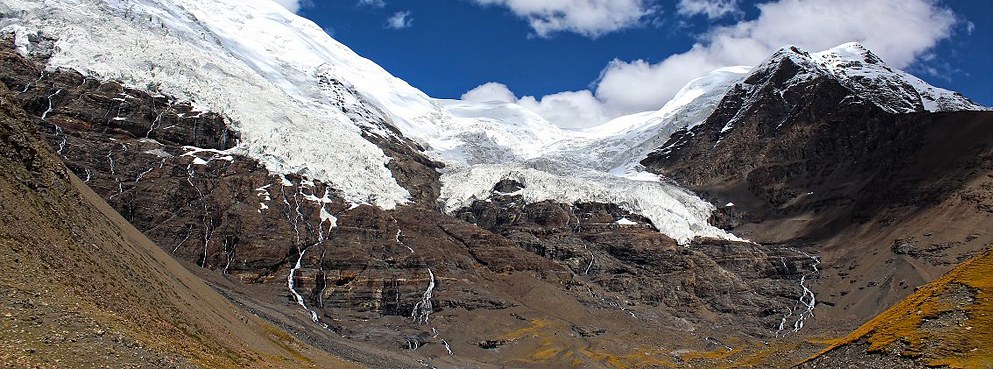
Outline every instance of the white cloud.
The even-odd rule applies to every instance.
[[[385,7],[386,4],[384,0],[359,0],[359,5],[369,6],[377,8],[381,8]]]
[[[705,15],[710,19],[717,19],[728,15],[737,14],[741,12],[739,5],[740,0],[680,0],[676,7],[677,13],[684,16]]]
[[[387,20],[387,27],[394,29],[401,29],[411,27],[413,19],[414,18],[410,17],[411,13],[410,11],[401,11],[397,12]]]
[[[730,43],[740,39],[755,40],[771,49],[787,44],[794,44],[812,50],[826,49],[847,41],[857,41],[868,47],[890,64],[899,68],[909,65],[921,54],[949,36],[957,20],[951,10],[937,6],[931,0],[785,0],[778,3],[758,5],[762,15],[755,21],[740,23],[730,28],[717,30],[712,38],[728,38]]]
[[[606,120],[601,105],[589,90],[562,92],[538,98],[531,96],[524,96],[519,99],[514,94],[506,85],[495,82],[490,82],[481,85],[467,92],[461,96],[461,100],[479,102],[491,102],[496,101],[510,103],[516,103],[531,111],[536,113],[559,127],[568,128],[580,128],[589,126],[589,122],[597,122]]]
[[[295,13],[298,12],[303,4],[304,0],[273,0],[278,4],[282,6],[291,12]]]
[[[649,5],[649,0],[471,0],[479,5],[494,5],[506,7],[517,16],[526,19],[536,35],[545,38],[556,32],[571,32],[593,38],[619,30],[640,25],[649,16],[656,13],[656,9]]]
[[[849,41],[860,42],[894,67],[907,68],[916,62],[927,58],[927,52],[939,42],[950,37],[958,21],[955,14],[929,0],[782,0],[759,4],[759,16],[752,20],[744,20],[732,25],[714,28],[699,37],[699,42],[683,53],[672,55],[657,63],[651,63],[643,60],[625,61],[615,59],[603,69],[592,91],[576,91],[554,94],[539,98],[521,98],[518,102],[555,123],[564,126],[593,126],[620,115],[658,109],[689,81],[721,67],[737,65],[756,65],[780,47],[792,44],[811,51],[821,51]]]
[[[478,102],[485,102],[496,101],[512,103],[517,101],[517,99],[513,92],[504,84],[494,82],[490,82],[479,86],[467,92],[461,96],[462,100]]]
[[[819,51],[852,41],[860,42],[894,67],[905,68],[940,41],[949,37],[957,20],[953,13],[926,0],[782,0],[758,5],[761,14],[756,19],[713,29],[701,37],[701,41],[686,52],[673,55],[658,63],[652,64],[639,60],[628,62],[616,60],[610,63],[602,73],[596,88],[596,96],[615,111],[632,111],[657,108],[666,102],[686,83],[719,67],[734,65],[755,65],[781,46],[792,44],[811,51]]]
[[[721,67],[737,65],[754,65],[770,55],[775,48],[754,40],[744,39],[729,40],[723,37],[718,37],[710,45],[696,44],[687,52],[673,55],[654,65],[643,60],[627,62],[614,59],[602,72],[596,86],[596,95],[610,110],[619,114],[658,109],[670,99],[689,81]]]
[[[592,126],[591,122],[605,122],[608,118],[604,114],[603,105],[588,89],[579,91],[568,91],[544,96],[539,99],[532,96],[525,96],[518,100],[517,103],[541,116],[553,124],[563,128],[583,128]]]

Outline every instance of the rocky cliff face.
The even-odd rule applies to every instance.
[[[567,205],[550,202],[527,204],[515,195],[501,195],[486,201],[478,201],[455,216],[503,236],[531,252],[566,266],[575,274],[586,278],[611,292],[648,305],[657,312],[667,312],[683,319],[700,319],[692,311],[731,316],[747,321],[741,328],[756,336],[768,336],[778,328],[785,307],[796,301],[787,297],[798,292],[787,281],[798,280],[803,273],[811,270],[811,260],[803,254],[784,247],[705,239],[700,239],[684,247],[657,231],[646,218],[629,213],[612,204],[583,203]]]
[[[0,83],[0,199],[0,314],[0,360],[8,367],[116,367],[145,366],[185,368],[204,367],[347,367],[351,364],[292,337],[275,326],[238,309],[141,234],[67,170],[54,150],[38,135],[35,119],[24,113],[10,91]]]
[[[673,135],[668,142],[642,162],[646,167],[704,194],[720,207],[712,220],[753,241],[802,245],[825,258],[824,278],[814,288],[825,304],[821,321],[874,315],[910,292],[905,286],[925,282],[993,242],[993,236],[986,225],[993,222],[989,192],[993,187],[993,116],[989,111],[928,112],[926,94],[905,83],[886,84],[886,78],[839,76],[838,69],[829,72],[802,50],[787,48],[780,51],[727,93],[714,113],[702,125]],[[863,63],[882,63],[865,51]],[[865,299],[867,292],[879,298]]]
[[[804,336],[854,326],[991,241],[993,152],[988,112],[940,112],[977,107],[959,94],[934,88],[883,63],[860,45],[844,45],[821,54],[786,47],[740,80],[741,69],[700,81],[706,96],[660,112],[682,117],[679,131],[641,163],[650,170],[706,195],[718,209],[710,221],[758,243],[718,240],[699,235],[738,239],[702,221],[713,207],[667,181],[647,182],[597,172],[570,176],[583,165],[558,165],[576,159],[596,161],[585,142],[559,154],[503,167],[502,161],[519,159],[513,146],[489,141],[525,142],[528,156],[543,151],[559,134],[509,106],[478,107],[448,103],[467,117],[451,117],[436,102],[351,52],[308,23],[276,28],[258,36],[275,51],[320,40],[311,60],[286,60],[284,53],[248,54],[224,29],[267,17],[211,18],[211,8],[224,2],[179,1],[185,11],[198,13],[130,18],[130,10],[103,7],[86,10],[100,25],[78,29],[90,38],[108,28],[135,30],[135,36],[170,51],[176,44],[196,49],[196,55],[170,54],[168,60],[181,64],[211,57],[210,52],[224,61],[213,68],[161,66],[154,53],[128,49],[151,65],[151,73],[130,74],[131,60],[68,64],[78,69],[55,69],[49,62],[56,42],[39,29],[60,33],[52,19],[72,18],[70,23],[86,18],[64,13],[71,3],[51,3],[57,11],[45,12],[27,1],[15,4],[32,10],[18,13],[34,33],[19,29],[0,46],[0,80],[15,90],[17,99],[66,166],[160,248],[184,262],[236,304],[273,322],[308,342],[356,361],[383,366],[420,360],[425,366],[665,366],[679,363],[713,366],[774,349],[778,343],[796,348],[781,357],[782,363],[819,348],[802,341]],[[624,163],[643,149],[622,147],[627,138],[645,145],[675,128],[660,121],[612,137],[601,150],[622,150]],[[170,90],[209,100],[216,112],[194,110],[201,105],[161,93],[161,85],[128,86],[79,65],[138,81],[173,83]],[[433,156],[468,154],[445,172],[447,197],[442,205],[441,165],[404,134],[443,146]],[[64,51],[63,59],[88,55],[91,46],[123,50],[136,41],[116,36],[106,44],[87,38]],[[290,24],[300,19],[269,3],[254,4],[253,10]],[[297,31],[283,46],[279,31]],[[272,74],[258,73],[252,66],[270,65]],[[484,124],[482,131],[460,130],[458,127]],[[148,4],[142,11],[155,12],[162,3]]]
[[[452,216],[438,211],[438,163],[428,160],[411,141],[370,131],[364,136],[394,159],[386,165],[415,201],[390,211],[367,205],[351,206],[328,184],[293,176],[273,175],[256,161],[228,150],[238,138],[223,115],[192,110],[190,104],[173,98],[86,77],[72,71],[43,71],[39,60],[24,59],[8,45],[0,52],[1,80],[19,92],[16,96],[69,168],[135,226],[166,251],[203,269],[202,275],[229,290],[229,297],[273,319],[307,330],[330,329],[347,337],[407,350],[415,357],[443,359],[449,349],[484,362],[501,363],[530,357],[533,338],[501,339],[507,329],[552,319],[548,335],[580,329],[579,342],[603,342],[632,334],[619,317],[653,322],[644,326],[669,326],[674,332],[644,331],[645,338],[613,346],[603,354],[625,354],[646,342],[677,336],[696,337],[671,349],[706,350],[716,342],[739,342],[782,334],[782,318],[804,295],[801,277],[811,272],[816,259],[781,245],[768,246],[702,239],[687,249],[657,231],[649,220],[609,204],[590,203],[569,205],[547,202],[528,205],[511,195],[475,203]],[[541,302],[575,307],[550,315],[531,296],[520,293],[521,283],[554,290],[554,300]],[[556,358],[544,358],[534,363],[565,363],[567,348]],[[495,192],[512,193],[519,184],[501,183]],[[497,346],[520,352],[506,357],[490,350]],[[611,318],[597,324],[596,314],[608,314]],[[482,318],[492,322],[467,324]]]

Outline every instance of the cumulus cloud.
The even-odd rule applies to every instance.
[[[479,86],[467,92],[461,96],[462,100],[478,102],[488,102],[495,101],[512,103],[517,102],[517,99],[513,92],[505,85],[497,82],[490,82]]]
[[[604,112],[604,105],[588,90],[562,92],[544,96],[539,99],[532,96],[525,96],[518,100],[517,103],[541,116],[550,122],[562,128],[586,128],[604,122],[608,119]]]
[[[672,55],[656,63],[639,60],[628,61],[614,60],[605,67],[593,85],[593,91],[571,91],[530,99],[521,98],[518,102],[562,126],[593,126],[620,115],[658,109],[689,81],[724,66],[758,64],[778,48],[787,45],[795,45],[811,51],[820,51],[851,41],[860,42],[894,67],[906,68],[925,57],[927,52],[939,42],[950,37],[958,21],[951,11],[929,0],[780,0],[757,5],[760,13],[755,19],[739,21],[733,25],[716,27],[698,37],[698,42],[685,52]],[[564,113],[567,107],[575,112]]]
[[[680,0],[676,7],[677,13],[684,16],[706,15],[708,19],[717,19],[728,15],[737,14],[741,12],[739,5],[740,0]]]
[[[730,42],[723,40],[710,45],[696,44],[689,51],[671,56],[658,63],[653,64],[640,59],[629,62],[614,59],[602,72],[596,84],[596,95],[601,102],[608,106],[610,110],[618,114],[657,109],[673,97],[680,88],[693,79],[706,74],[720,67],[738,65],[754,65],[771,54],[775,49],[753,40],[737,40]]]
[[[402,11],[394,13],[394,15],[387,19],[387,28],[398,29],[408,28],[412,26],[413,17],[410,17],[411,13],[410,11]]]
[[[472,89],[461,96],[461,100],[479,102],[497,102],[516,103],[531,111],[536,113],[556,125],[563,128],[581,128],[589,126],[589,122],[600,122],[606,119],[602,110],[602,106],[590,90],[562,92],[538,98],[531,96],[524,96],[518,99],[515,95],[506,85],[495,82],[489,82]]]
[[[571,32],[593,38],[619,30],[640,25],[648,17],[658,11],[646,0],[474,0],[470,0],[479,5],[490,5],[506,7],[515,15],[528,21],[535,35],[545,38],[556,32]]]
[[[359,5],[368,6],[377,8],[381,8],[385,7],[386,4],[384,0],[359,0]]]
[[[628,62],[617,60],[610,63],[602,73],[596,88],[596,96],[606,104],[621,111],[654,108],[667,101],[686,83],[719,67],[734,65],[755,65],[781,46],[792,44],[811,51],[820,51],[851,41],[860,42],[893,66],[904,69],[940,41],[949,37],[957,20],[951,11],[926,0],[785,0],[757,5],[761,13],[756,19],[713,29],[701,37],[701,41],[684,53],[673,55],[658,63],[652,64],[639,60]]]

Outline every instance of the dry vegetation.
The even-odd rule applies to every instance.
[[[975,256],[936,280],[920,288],[912,295],[833,344],[806,362],[813,364],[831,362],[840,349],[853,346],[863,346],[867,355],[887,355],[913,360],[917,365],[932,366],[945,366],[955,368],[980,368],[993,366],[993,280],[993,247]]]

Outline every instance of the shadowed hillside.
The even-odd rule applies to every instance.
[[[7,367],[127,367],[134,366],[171,367],[348,367],[346,363],[301,343],[284,332],[235,307],[137,231],[63,166],[49,146],[41,141],[5,86],[0,85],[0,232],[0,361]]]

